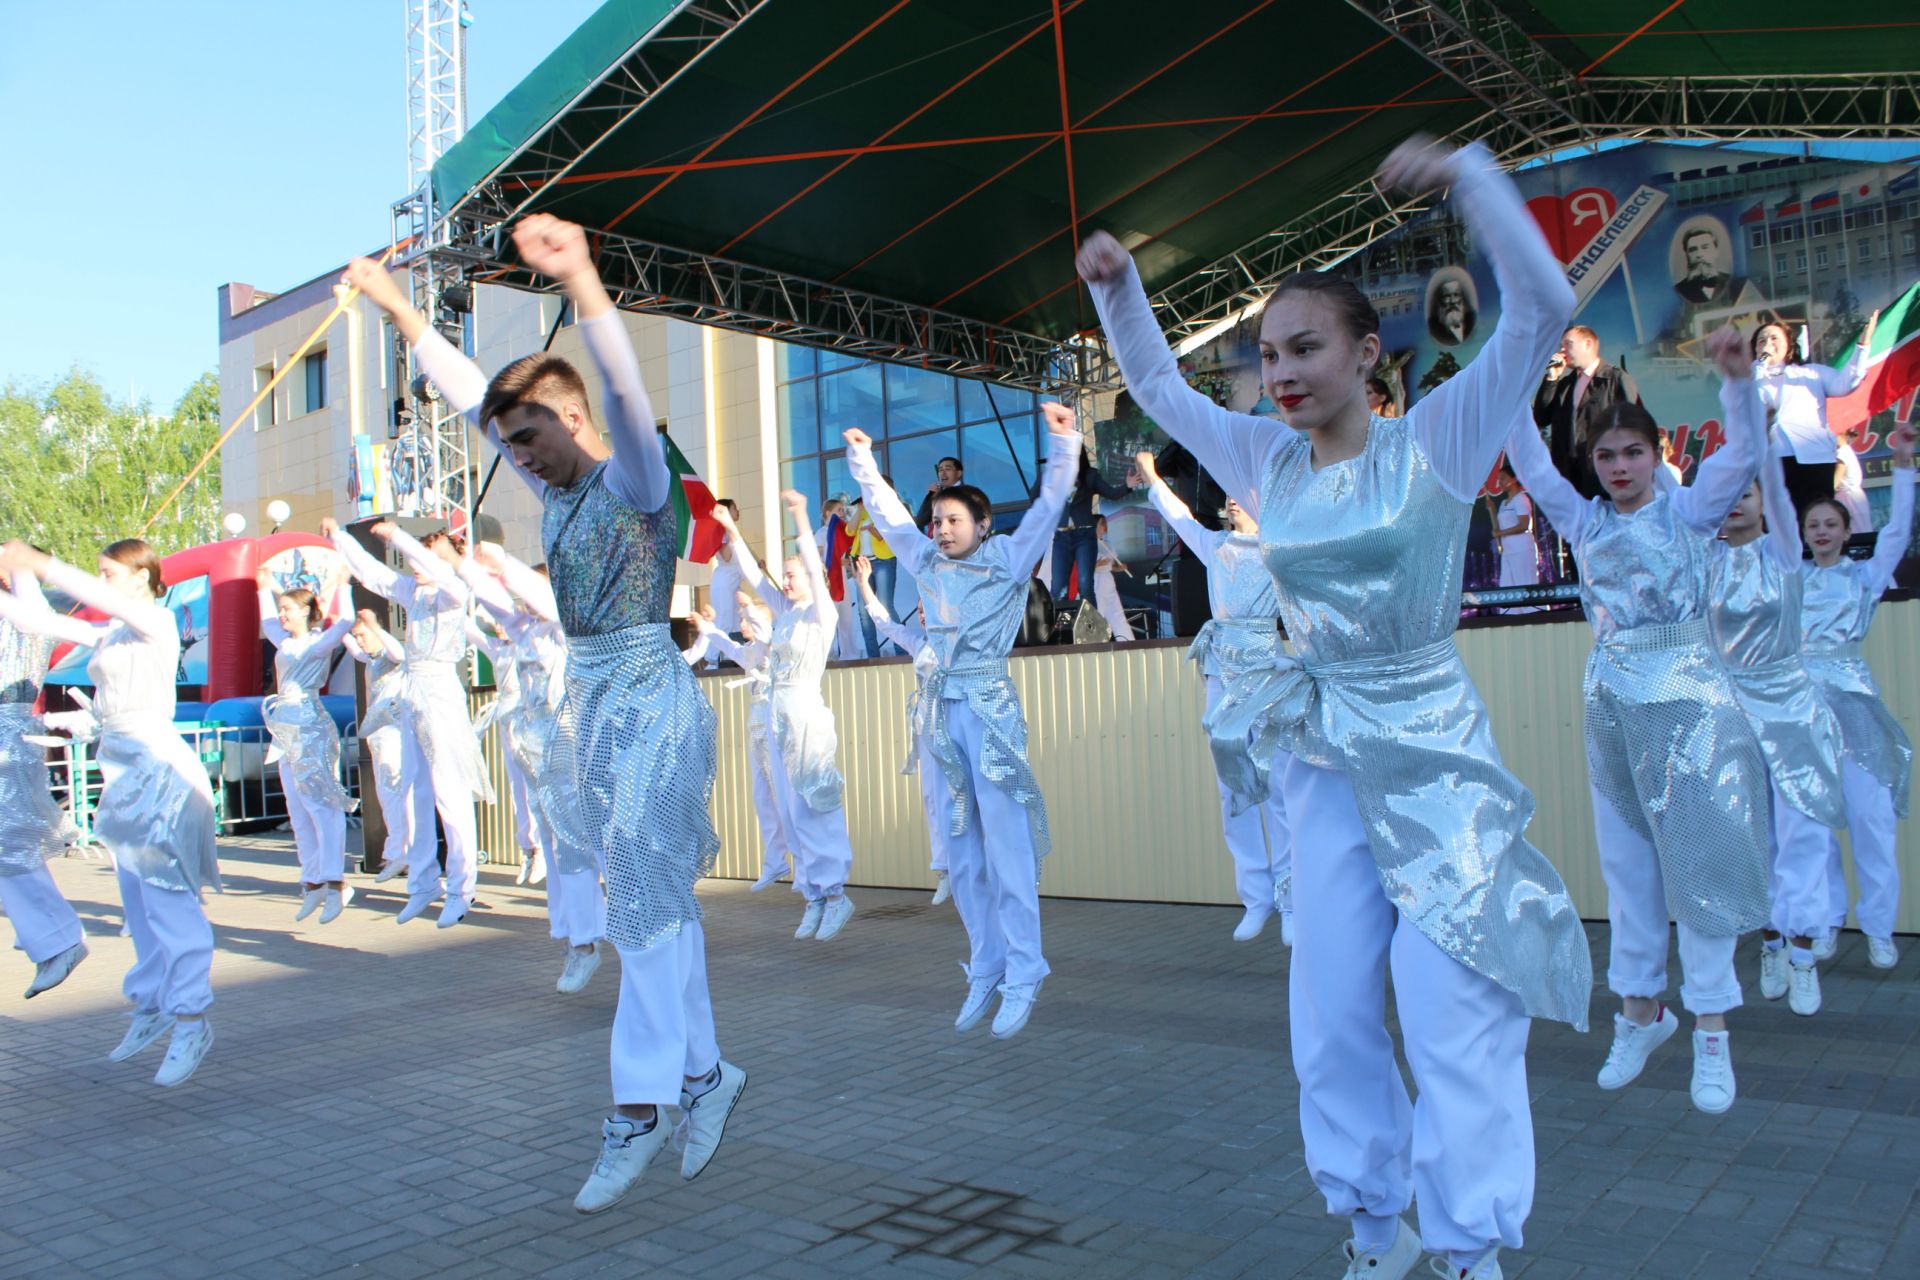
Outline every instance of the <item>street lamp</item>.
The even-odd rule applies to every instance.
[[[223,518],[222,526],[230,537],[239,537],[244,531],[246,527],[246,521],[244,516],[237,512],[230,512]]]
[[[283,500],[275,499],[269,503],[266,509],[266,513],[273,526],[270,532],[277,532],[281,526],[291,516],[291,509],[288,503]]]

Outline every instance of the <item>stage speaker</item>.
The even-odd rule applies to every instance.
[[[1032,647],[1054,643],[1055,605],[1049,592],[1038,578],[1030,578],[1025,616],[1015,639],[1014,647]]]
[[[1171,610],[1175,637],[1195,636],[1211,617],[1211,606],[1208,594],[1207,573],[1204,563],[1196,557],[1182,553],[1171,566]]]
[[[1089,644],[1110,642],[1113,638],[1111,628],[1090,601],[1082,600],[1057,611],[1054,624],[1054,644]]]

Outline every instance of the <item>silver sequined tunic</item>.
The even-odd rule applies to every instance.
[[[1802,612],[1805,666],[1840,723],[1845,756],[1891,790],[1897,816],[1908,816],[1913,754],[1910,738],[1885,705],[1860,647],[1870,628],[1880,599],[1892,582],[1893,571],[1908,545],[1914,507],[1915,471],[1895,469],[1890,519],[1880,532],[1872,559],[1864,563],[1847,558],[1826,569],[1807,561],[1801,568],[1804,591]]]
[[[818,620],[810,606],[789,606],[776,616],[766,661],[770,742],[794,790],[813,812],[826,812],[842,807],[844,781],[837,764],[838,741],[834,718],[821,693],[821,683],[835,637],[835,626]]]
[[[35,870],[66,846],[74,832],[50,792],[45,748],[25,741],[23,736],[42,732],[33,708],[54,644],[50,638],[27,633],[0,617],[0,875],[16,875]]]
[[[871,615],[878,635],[884,641],[890,641],[899,649],[910,656],[915,678],[915,687],[905,705],[906,721],[910,738],[908,750],[899,771],[904,776],[918,773],[921,754],[917,728],[920,723],[920,707],[927,684],[939,664],[939,657],[922,628],[911,623],[896,623],[881,611]],[[937,780],[923,779],[923,787]]]
[[[330,661],[352,621],[347,618],[322,631],[289,638],[274,623],[269,636],[276,642],[275,668],[277,693],[262,700],[262,714],[279,760],[300,795],[313,806],[349,813],[356,804],[340,783],[341,740],[331,715],[319,697],[330,672]]]
[[[607,463],[600,463],[568,489],[547,488],[541,534],[568,647],[567,683],[551,754],[555,776],[578,792],[583,831],[600,842],[607,892],[607,936],[620,949],[637,950],[677,936],[684,923],[702,918],[693,885],[711,871],[718,846],[708,809],[716,766],[714,712],[672,640],[667,621],[675,568],[677,522],[671,502],[647,514],[621,500],[607,485]]]

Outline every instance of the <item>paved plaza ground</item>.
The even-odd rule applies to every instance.
[[[920,893],[855,890],[860,912],[836,941],[793,942],[797,899],[721,881],[705,887],[711,976],[723,1050],[752,1076],[716,1162],[692,1185],[665,1161],[615,1210],[581,1218],[569,1203],[592,1162],[607,1101],[607,1035],[618,984],[612,958],[581,996],[554,994],[561,947],[546,936],[542,896],[488,867],[470,922],[437,932],[430,917],[396,928],[397,884],[371,888],[334,925],[294,924],[293,856],[283,837],[225,842],[226,894],[208,898],[218,940],[214,1050],[197,1075],[176,1091],[149,1083],[165,1043],[118,1067],[104,1060],[124,1029],[117,983],[131,956],[106,863],[67,857],[54,873],[85,919],[93,957],[57,992],[23,1003],[29,966],[17,952],[0,962],[0,1277],[701,1277],[1338,1277],[1342,1225],[1327,1219],[1302,1163],[1285,1019],[1288,954],[1273,931],[1252,946],[1230,942],[1234,910],[1050,900],[1044,906],[1052,976],[1029,1028],[1011,1043],[951,1031],[965,946],[957,916]],[[1668,1046],[1636,1087],[1608,1095],[1592,1084],[1606,1035],[1536,1023],[1529,1060],[1541,1172],[1525,1252],[1504,1257],[1509,1277],[1920,1277],[1920,943],[1887,975],[1868,968],[1860,935],[1850,933],[1826,973],[1826,1011],[1809,1020],[1757,999],[1752,951],[1741,958],[1751,1004],[1732,1018],[1741,1101],[1723,1118],[1691,1110],[1684,1040]],[[1605,927],[1592,927],[1597,972],[1604,972]]]

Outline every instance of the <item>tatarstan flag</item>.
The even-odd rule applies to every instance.
[[[1920,283],[1916,283],[1880,314],[1868,349],[1866,370],[1861,384],[1847,396],[1827,400],[1828,425],[1837,434],[1844,434],[1865,423],[1873,415],[1896,404],[1920,387]],[[1843,369],[1853,357],[1857,336],[1845,345],[1834,367]]]
[[[661,437],[673,485],[671,495],[678,528],[678,554],[679,558],[703,564],[717,554],[724,540],[724,534],[720,526],[712,517],[715,501],[714,495],[666,432],[662,430]]]

